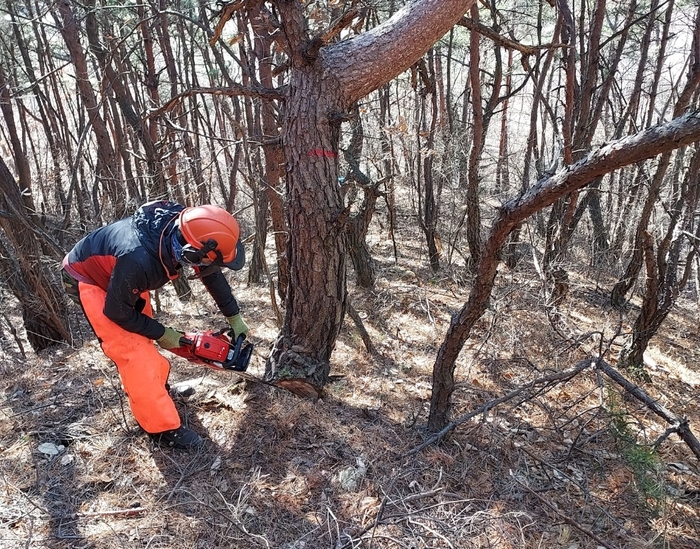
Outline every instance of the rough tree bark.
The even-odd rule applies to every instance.
[[[324,47],[325,41],[337,34],[332,30],[315,38],[308,36],[300,2],[277,0],[283,34],[287,39],[291,68],[283,124],[287,177],[288,220],[290,233],[288,252],[290,279],[284,324],[272,350],[266,374],[270,377],[301,377],[319,386],[325,385],[330,367],[329,362],[343,319],[347,297],[346,282],[346,264],[347,244],[344,231],[346,215],[338,181],[338,148],[339,124],[344,115],[357,100],[380,87],[411,66],[441,37],[446,33],[473,4],[475,0],[427,0],[411,2],[384,23],[355,37]]]
[[[469,81],[472,97],[473,123],[471,145],[468,162],[467,183],[465,200],[466,204],[466,235],[470,253],[470,261],[473,266],[478,263],[481,253],[481,214],[479,202],[479,190],[480,160],[485,140],[486,126],[482,102],[480,72],[480,36],[478,32],[470,31],[470,54]],[[474,5],[470,11],[471,18],[474,22],[479,23],[479,15],[478,6]]]
[[[284,152],[280,137],[278,117],[271,101],[264,101],[261,106],[262,126],[262,147],[264,155],[265,168],[264,173],[272,227],[276,250],[277,272],[277,292],[281,300],[285,299],[289,282],[288,261],[285,253],[288,237],[288,232],[284,214],[284,206],[281,190],[281,185],[284,169]],[[273,46],[276,39],[275,29],[269,27],[270,14],[262,4],[252,16],[251,22],[255,31],[255,48],[259,61],[260,84],[268,88],[273,88],[273,73],[274,63]]]
[[[416,99],[416,142],[418,151],[415,157],[416,166],[415,175],[418,198],[418,221],[426,239],[427,248],[431,269],[436,273],[440,267],[440,260],[439,239],[437,227],[440,205],[440,197],[442,186],[441,176],[434,168],[435,155],[431,154],[424,155],[422,151],[430,151],[434,150],[436,138],[438,117],[436,86],[436,80],[433,68],[433,55],[428,55],[429,67],[422,58],[415,68],[421,83],[414,86]],[[426,139],[422,143],[422,135],[426,135]]]
[[[359,185],[363,192],[363,198],[355,213],[349,217],[346,226],[346,233],[348,240],[348,250],[355,272],[358,286],[368,289],[373,288],[376,280],[374,261],[366,241],[367,232],[375,211],[376,202],[381,194],[378,190],[379,186],[382,182],[373,183],[367,175],[360,169],[360,161],[362,154],[364,138],[363,122],[357,105],[353,107],[354,117],[351,142],[344,152],[344,156],[350,168],[343,186],[352,185]]]

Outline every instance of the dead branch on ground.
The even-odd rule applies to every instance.
[[[410,456],[439,441],[446,435],[460,425],[479,415],[484,414],[495,407],[534,389],[539,389],[535,394],[543,390],[548,389],[551,385],[568,381],[584,370],[592,366],[606,374],[612,380],[645,405],[652,411],[671,425],[670,431],[676,433],[686,444],[697,458],[700,459],[700,442],[691,430],[688,419],[680,417],[665,407],[641,388],[626,378],[602,358],[591,357],[581,361],[571,369],[538,378],[517,388],[503,396],[489,401],[478,408],[462,416],[428,438],[423,443],[404,454],[402,457]],[[525,400],[531,399],[534,395],[526,396]]]
[[[493,408],[503,403],[513,399],[532,389],[537,389],[536,394],[542,389],[547,388],[552,385],[570,380],[584,370],[596,364],[596,358],[588,358],[581,361],[571,369],[541,377],[517,388],[503,396],[489,401],[484,404],[480,407],[450,423],[441,430],[435,433],[418,446],[403,455],[405,457],[413,455],[440,440],[446,435],[460,425],[481,414],[484,414]],[[530,395],[526,400],[532,397]]]
[[[681,439],[685,442],[696,457],[700,460],[700,442],[691,430],[688,419],[680,417],[666,408],[637,385],[627,379],[603,359],[598,359],[596,365],[598,370],[603,372],[616,383],[622,387],[630,394],[642,402],[652,411],[672,426],[669,428],[676,432]]]
[[[596,542],[600,546],[604,547],[607,549],[616,549],[616,546],[611,545],[594,534],[590,529],[586,528],[571,518],[567,516],[560,511],[548,501],[539,494],[526,485],[521,482],[513,475],[510,476],[516,484],[538,499],[542,503],[556,514],[557,517],[578,530]]]
[[[354,322],[357,329],[361,337],[367,351],[373,356],[378,356],[379,354],[370,337],[359,314],[355,309],[348,298],[347,307],[348,313]]]

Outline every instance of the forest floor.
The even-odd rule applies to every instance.
[[[318,400],[304,399],[277,388],[240,381],[235,374],[204,369],[173,356],[170,384],[189,382],[197,392],[177,405],[185,421],[207,439],[199,453],[158,448],[139,429],[131,415],[114,368],[75,309],[75,345],[23,356],[7,325],[3,325],[0,408],[0,546],[7,548],[274,548],[278,549],[425,548],[700,548],[700,463],[674,433],[652,448],[669,426],[601,373],[588,368],[566,382],[550,384],[525,398],[515,398],[462,423],[442,441],[415,452],[425,439],[434,360],[453,314],[465,304],[470,285],[463,268],[431,273],[417,236],[406,233],[395,263],[391,241],[384,236],[370,240],[379,275],[373,292],[350,286],[350,297],[380,354],[369,355],[352,320],[347,317],[332,360],[333,381]],[[490,307],[474,329],[458,361],[452,413],[454,420],[540,377],[571,368],[590,353],[613,346],[606,358],[612,364],[638,310],[632,305],[622,314],[608,305],[611,282],[587,265],[568,265],[572,283],[557,324],[551,323],[542,304],[541,283],[530,261],[513,271],[502,266]],[[688,292],[648,349],[650,382],[634,381],[673,412],[689,419],[691,428],[700,435],[700,341],[697,296]],[[277,331],[267,285],[245,285],[247,270],[230,276],[257,347],[249,371],[260,376]],[[182,304],[168,286],[159,293],[162,322],[184,329],[216,329],[223,322],[199,284],[193,283],[194,301]],[[573,344],[573,337],[588,332],[598,334]]]

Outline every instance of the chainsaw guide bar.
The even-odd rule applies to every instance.
[[[247,372],[234,371],[234,373],[243,379],[250,382],[263,384],[288,391],[302,397],[317,399],[321,397],[321,390],[312,384],[301,378],[292,378],[274,381],[265,380]]]

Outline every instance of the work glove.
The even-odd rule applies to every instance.
[[[180,347],[180,338],[185,334],[167,326],[163,335],[155,342],[162,348],[167,350],[175,348]]]
[[[242,318],[239,312],[238,314],[226,318],[230,326],[234,333],[234,340],[238,339],[239,335],[244,334],[242,335],[246,336],[249,330],[248,326]]]

